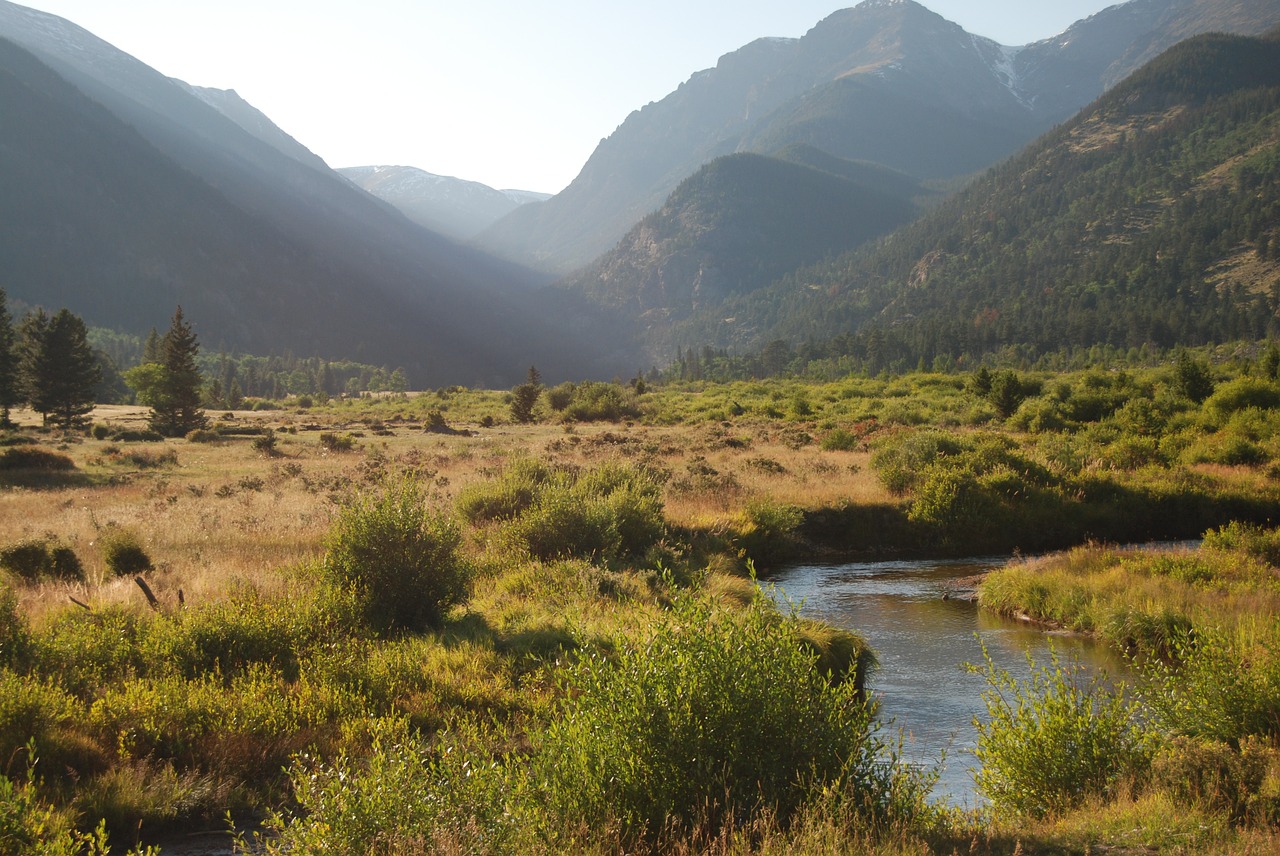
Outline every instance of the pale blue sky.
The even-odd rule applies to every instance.
[[[631,111],[663,97],[696,71],[714,65],[718,57],[762,36],[799,37],[825,16],[854,3],[835,0],[649,0],[643,3],[606,0],[177,0],[30,0],[22,4],[63,16],[168,75],[198,85],[234,89],[331,165],[402,164],[502,187],[557,192],[575,176],[600,139],[612,132]],[[1011,46],[1054,36],[1075,21],[1113,4],[1106,0],[923,0],[924,5],[971,31]]]

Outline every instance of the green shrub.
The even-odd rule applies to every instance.
[[[861,441],[857,435],[843,428],[836,428],[827,434],[821,442],[821,448],[826,451],[855,451],[859,448]]]
[[[377,492],[360,495],[344,508],[326,538],[323,576],[330,585],[352,598],[361,616],[375,632],[416,631],[439,625],[448,609],[465,598],[474,572],[460,549],[461,536],[458,526],[444,514],[428,509],[422,489],[415,481],[407,480],[392,483]]]
[[[99,423],[92,426],[91,435],[95,440],[105,440],[111,435],[111,428],[107,425]]]
[[[214,674],[191,680],[175,675],[127,680],[109,687],[90,707],[87,726],[117,746],[122,758],[174,764],[177,769],[199,769],[232,781],[255,782],[255,789],[269,790],[297,752],[329,750],[339,721],[361,715],[359,701],[333,688],[319,686],[304,676],[293,682],[266,667],[254,666],[228,680]],[[229,806],[210,806],[219,814]]]
[[[0,454],[0,471],[31,470],[49,472],[63,472],[76,469],[73,460],[67,455],[44,448],[29,446],[10,447]]]
[[[670,830],[719,829],[725,818],[750,816],[759,809],[769,811],[785,822],[829,788],[845,794],[860,808],[886,807],[899,769],[875,735],[870,708],[851,681],[833,685],[817,668],[795,618],[781,617],[762,594],[747,609],[731,611],[680,598],[646,644],[625,644],[612,659],[590,655],[567,670],[562,711],[535,740],[531,779],[542,790],[548,816],[562,824],[599,828],[616,821],[626,839],[652,838]]]
[[[989,687],[983,694],[988,716],[986,722],[975,719],[978,735],[974,752],[982,767],[974,774],[977,787],[1002,814],[1038,816],[1076,806],[1090,796],[1109,796],[1128,778],[1141,774],[1149,763],[1149,741],[1138,724],[1136,705],[1123,699],[1122,688],[1112,693],[1101,675],[1084,682],[1081,666],[1063,667],[1054,651],[1049,666],[1040,666],[1027,654],[1031,675],[1025,682],[996,666],[984,649],[985,666],[969,666],[986,678]]]
[[[0,549],[0,568],[7,570],[27,581],[34,582],[44,579],[75,581],[84,580],[83,567],[72,549],[62,544],[51,535],[43,538],[23,540]]]
[[[1275,567],[1280,567],[1280,528],[1266,529],[1260,526],[1241,522],[1232,522],[1206,532],[1203,539],[1203,547],[1223,551],[1239,551],[1263,560]]]
[[[185,435],[185,439],[189,442],[196,443],[213,443],[221,440],[222,436],[217,430],[209,429],[196,429],[189,432]]]
[[[0,667],[16,667],[28,659],[30,648],[29,634],[15,595],[8,587],[0,585]]]
[[[1015,428],[1037,434],[1059,432],[1067,428],[1068,420],[1063,406],[1059,401],[1043,398],[1033,398],[1023,402],[1009,419],[1009,424]]]
[[[343,452],[350,451],[355,448],[356,442],[355,437],[350,434],[341,435],[331,432],[322,432],[319,437],[319,442],[322,447],[328,451],[335,452]]]
[[[142,653],[147,662],[157,663],[190,680],[216,674],[228,678],[245,672],[253,665],[265,665],[288,678],[296,678],[298,657],[324,631],[318,615],[306,605],[290,600],[271,601],[250,592],[240,592],[229,599],[186,611],[178,620],[158,619],[151,624]]]
[[[155,617],[150,614],[143,616],[120,607],[100,606],[91,613],[78,610],[63,611],[50,625],[30,638],[31,658],[37,673],[58,676],[59,684],[80,699],[92,699],[109,686],[136,676],[149,668],[143,652],[144,640]]]
[[[552,477],[552,468],[544,462],[532,458],[522,457],[510,462],[501,476],[488,481],[475,483],[462,489],[456,501],[456,507],[463,518],[474,525],[499,520],[510,520],[527,510],[532,505],[537,494]]]
[[[94,834],[79,833],[73,828],[71,812],[61,811],[43,800],[36,784],[32,782],[17,783],[0,773],[0,852],[7,856],[107,856],[111,852],[104,832],[100,829]],[[129,856],[151,856],[141,851],[130,851]]]
[[[546,401],[553,411],[562,412],[572,403],[576,387],[572,382],[565,382],[545,390]]]
[[[110,437],[113,441],[124,442],[159,442],[164,440],[164,436],[155,431],[147,429],[118,429],[113,432]]]
[[[1152,763],[1151,779],[1154,786],[1172,795],[1181,806],[1204,806],[1212,811],[1227,814],[1234,822],[1268,827],[1280,820],[1280,750],[1268,741],[1254,737],[1244,739],[1236,748],[1220,741],[1200,740],[1178,736],[1163,745]]]
[[[41,761],[54,775],[65,776],[70,771],[79,775],[94,773],[103,765],[102,752],[76,730],[84,717],[83,706],[63,689],[46,680],[14,673],[7,669],[0,669],[0,757],[8,769],[24,766],[18,761],[30,744],[35,750],[30,762]]]
[[[616,384],[590,381],[575,385],[570,402],[562,411],[563,419],[581,422],[606,421],[620,421],[627,418],[634,418],[639,415],[639,410],[630,399],[626,390]]]
[[[1205,410],[1221,422],[1236,412],[1250,408],[1269,410],[1280,408],[1280,386],[1271,382],[1249,377],[1241,377],[1220,386],[1204,403]]]
[[[530,505],[508,525],[507,530],[533,557],[544,559],[569,558],[593,558],[604,561],[642,556],[664,535],[665,527],[660,486],[643,470],[607,463],[593,470],[579,472],[560,470],[538,488]]]
[[[871,462],[887,489],[896,494],[905,494],[915,487],[925,467],[937,458],[958,454],[964,449],[959,439],[945,432],[926,430],[899,436],[887,442],[875,451]]]
[[[1264,631],[1250,632],[1243,630],[1233,632],[1209,626],[1184,631],[1175,638],[1169,660],[1151,659],[1143,670],[1143,698],[1165,728],[1174,733],[1236,745],[1247,737],[1261,737],[1274,742],[1280,738],[1280,626],[1274,625]]]
[[[264,842],[267,854],[326,853],[341,856],[423,852],[424,842],[432,842],[431,852],[505,855],[522,851],[516,841],[515,819],[506,809],[510,796],[509,775],[513,771],[490,759],[494,751],[469,729],[444,735],[429,746],[398,721],[375,725],[370,753],[359,759],[341,756],[330,764],[300,759],[291,770],[295,797],[303,812],[291,818],[276,815],[267,825],[274,834]]]
[[[641,556],[665,534],[660,484],[645,470],[612,464],[585,471],[553,467],[535,459],[521,458],[511,463],[500,478],[470,486],[461,492],[456,504],[460,514],[473,524],[505,520],[505,532],[534,557],[546,559],[579,557],[609,560]]]
[[[799,530],[804,521],[804,514],[800,508],[767,499],[757,499],[750,502],[743,513],[734,533],[734,542],[743,557],[749,559],[761,569],[771,567],[795,554],[799,545]]]
[[[1238,436],[1211,436],[1192,445],[1183,456],[1188,463],[1211,463],[1235,466],[1256,466],[1266,463],[1269,457],[1266,451],[1256,443]]]
[[[127,451],[118,451],[113,456],[116,462],[131,465],[140,469],[155,469],[178,465],[178,458],[176,450],[166,449],[162,451],[152,451],[144,449],[131,449]]]
[[[98,542],[103,560],[109,572],[116,576],[133,575],[153,568],[153,563],[135,532],[115,526],[108,526],[99,535]]]
[[[253,438],[251,444],[254,450],[260,454],[267,457],[273,457],[276,453],[277,438],[273,430],[268,429],[263,433]]]

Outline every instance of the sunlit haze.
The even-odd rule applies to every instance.
[[[366,0],[360,3],[325,0],[43,0],[23,4],[65,17],[164,73],[197,85],[234,90],[334,167],[374,164],[410,165],[499,187],[555,192],[572,180],[601,138],[611,133],[631,111],[666,95],[697,70],[713,66],[719,57],[761,36],[799,37],[825,16],[847,5],[829,0],[655,0],[642,4],[595,0],[465,0]],[[1103,0],[1063,0],[1053,3],[1027,3],[1022,0],[926,0],[925,5],[973,32],[1013,46],[1056,35],[1073,22],[1111,5]]]

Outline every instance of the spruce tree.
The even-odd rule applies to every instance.
[[[11,316],[7,307],[7,293],[0,288],[0,427],[8,427],[12,424],[10,420],[10,408],[21,401],[18,365],[18,356]]]
[[[101,378],[101,370],[89,344],[87,327],[82,320],[64,308],[50,318],[41,310],[31,313],[23,322],[21,336],[22,372],[26,397],[34,411],[42,414],[45,424],[70,430],[84,426],[94,406],[94,388]]]
[[[154,431],[166,436],[182,436],[191,431],[207,427],[208,421],[201,406],[201,392],[202,378],[196,363],[199,348],[197,338],[190,324],[186,322],[180,305],[176,311],[169,329],[161,340],[160,354],[163,371],[152,405],[150,424]]]
[[[528,423],[534,421],[534,409],[543,389],[540,372],[532,365],[529,370],[526,382],[512,389],[511,413],[513,420],[518,423]]]

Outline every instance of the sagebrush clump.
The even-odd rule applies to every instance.
[[[322,564],[323,578],[351,601],[374,632],[417,631],[438,626],[449,608],[465,599],[474,572],[461,550],[461,531],[447,514],[430,508],[420,483],[406,478],[357,497],[343,509],[325,541],[325,554]]]
[[[116,576],[122,576],[136,574],[153,568],[153,563],[137,534],[130,530],[114,526],[107,526],[98,537],[98,545],[104,562],[109,572]]]

